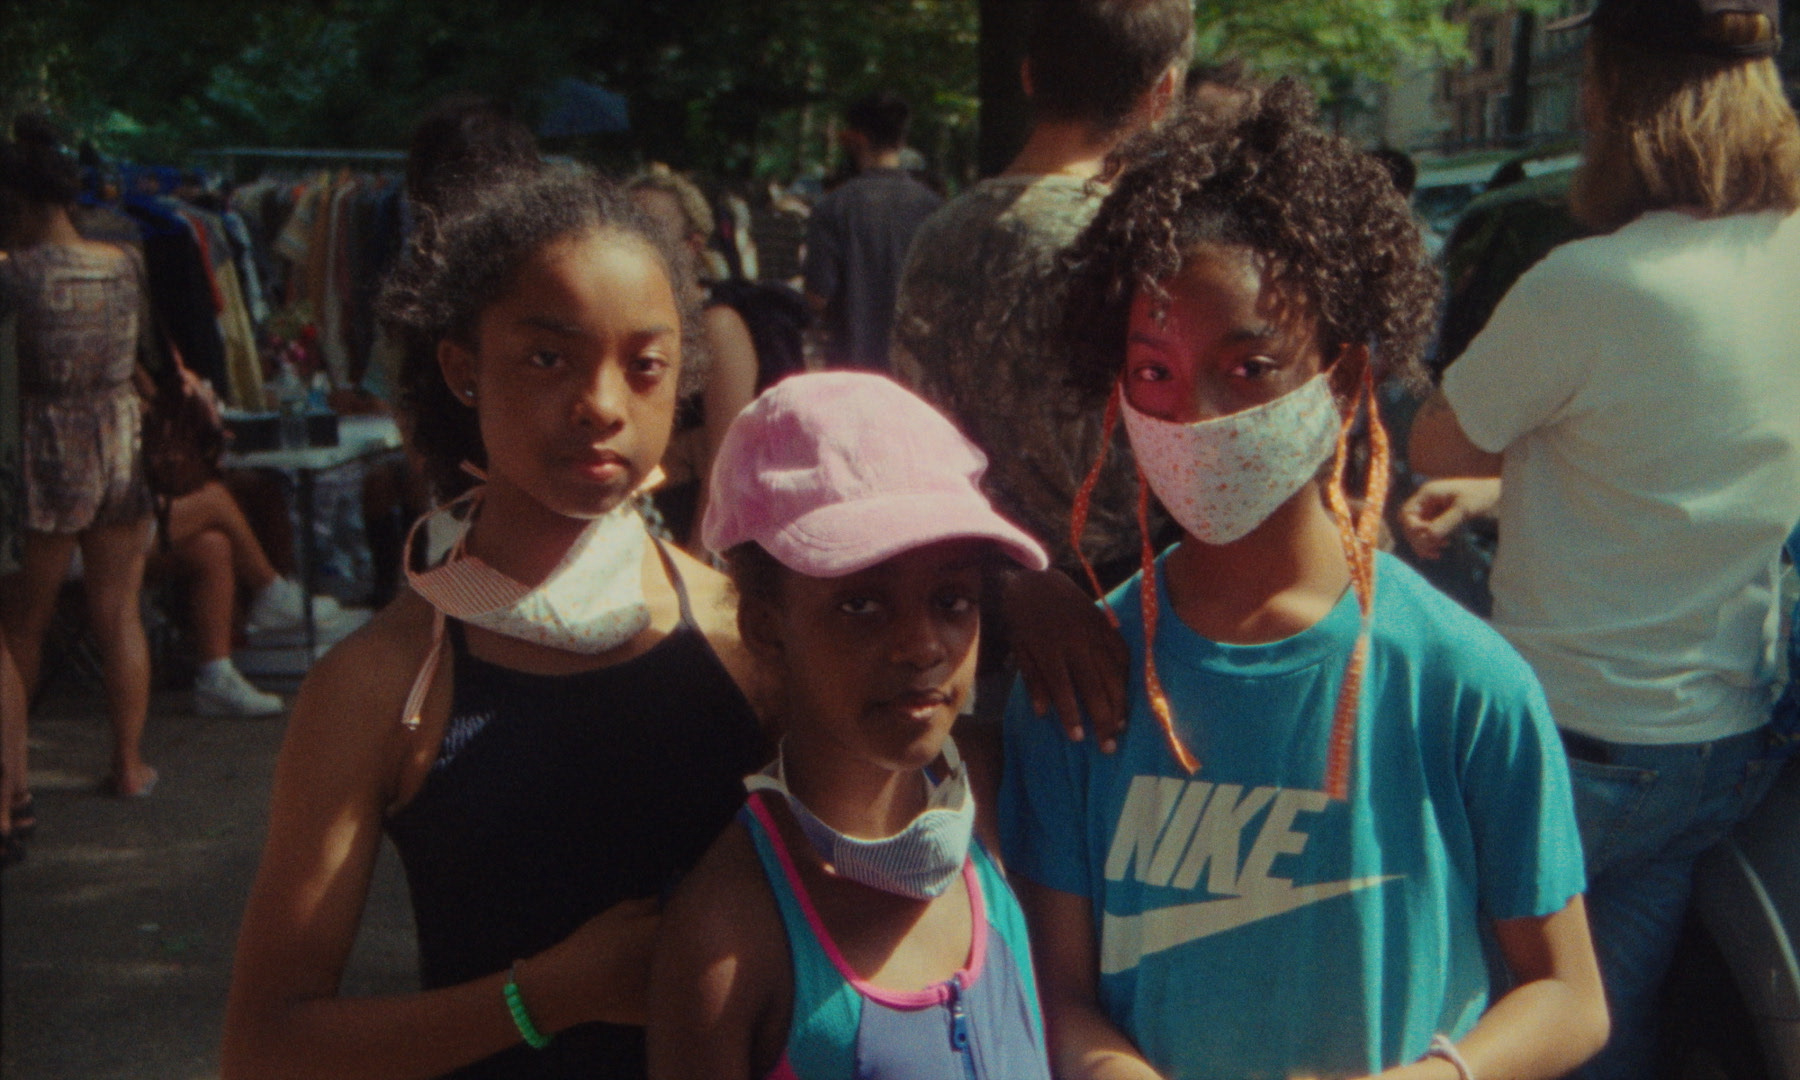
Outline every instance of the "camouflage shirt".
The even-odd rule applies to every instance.
[[[991,460],[985,486],[999,510],[1044,542],[1056,566],[1079,574],[1069,539],[1070,514],[1077,490],[1100,451],[1103,406],[1068,389],[1059,334],[1066,280],[1059,258],[1096,213],[1105,193],[1074,177],[1004,176],[986,180],[934,213],[916,234],[901,281],[892,348],[894,374],[950,415]],[[1094,496],[1083,547],[1095,565],[1136,558],[1135,483],[1121,424]]]

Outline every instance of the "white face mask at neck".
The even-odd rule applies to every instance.
[[[925,901],[943,894],[962,870],[968,854],[976,807],[969,790],[967,772],[952,741],[947,738],[942,751],[952,771],[943,781],[933,784],[928,776],[921,776],[928,788],[927,807],[896,835],[867,841],[843,834],[817,817],[788,790],[784,772],[784,759],[781,753],[767,769],[744,779],[748,791],[770,790],[781,793],[818,856],[839,875],[879,890]]]
[[[413,536],[406,545],[408,580],[413,589],[445,615],[506,636],[571,652],[593,655],[606,652],[630,640],[651,624],[643,589],[642,566],[649,535],[641,515],[631,499],[588,523],[543,582],[529,588],[463,550],[481,502],[477,490],[422,517],[413,528],[426,530],[426,570],[415,570],[412,564]]]
[[[1162,420],[1138,411],[1125,398],[1122,410],[1133,453],[1154,493],[1182,528],[1200,542],[1216,545],[1228,544],[1250,533],[1313,477],[1335,448],[1341,418],[1326,373],[1319,374],[1300,387],[1272,401],[1227,416],[1186,424]]]

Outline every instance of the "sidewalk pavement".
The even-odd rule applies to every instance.
[[[0,872],[0,958],[0,1074],[11,1080],[197,1080],[217,1076],[224,1006],[238,925],[263,842],[271,775],[286,719],[197,718],[186,693],[159,693],[152,702],[144,756],[162,775],[151,797],[125,800],[97,793],[108,764],[109,739],[100,692],[64,681],[47,693],[31,720],[31,783],[39,825],[23,861]],[[411,915],[396,855],[384,844],[359,938],[343,981],[346,994],[402,993],[417,986]]]

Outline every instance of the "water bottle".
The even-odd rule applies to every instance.
[[[290,362],[283,360],[280,373],[273,385],[279,411],[280,444],[284,448],[305,448],[308,444],[306,424],[307,389]]]

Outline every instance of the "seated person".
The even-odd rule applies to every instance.
[[[255,716],[279,713],[284,709],[281,697],[258,689],[241,674],[231,659],[239,592],[246,594],[245,631],[253,643],[297,641],[304,624],[303,589],[293,580],[278,574],[229,489],[214,480],[169,502],[166,539],[158,539],[152,566],[168,565],[186,587],[186,600],[198,662],[193,690],[195,712],[204,716]],[[326,642],[338,640],[362,621],[327,596],[316,596],[313,607],[316,636]]]

